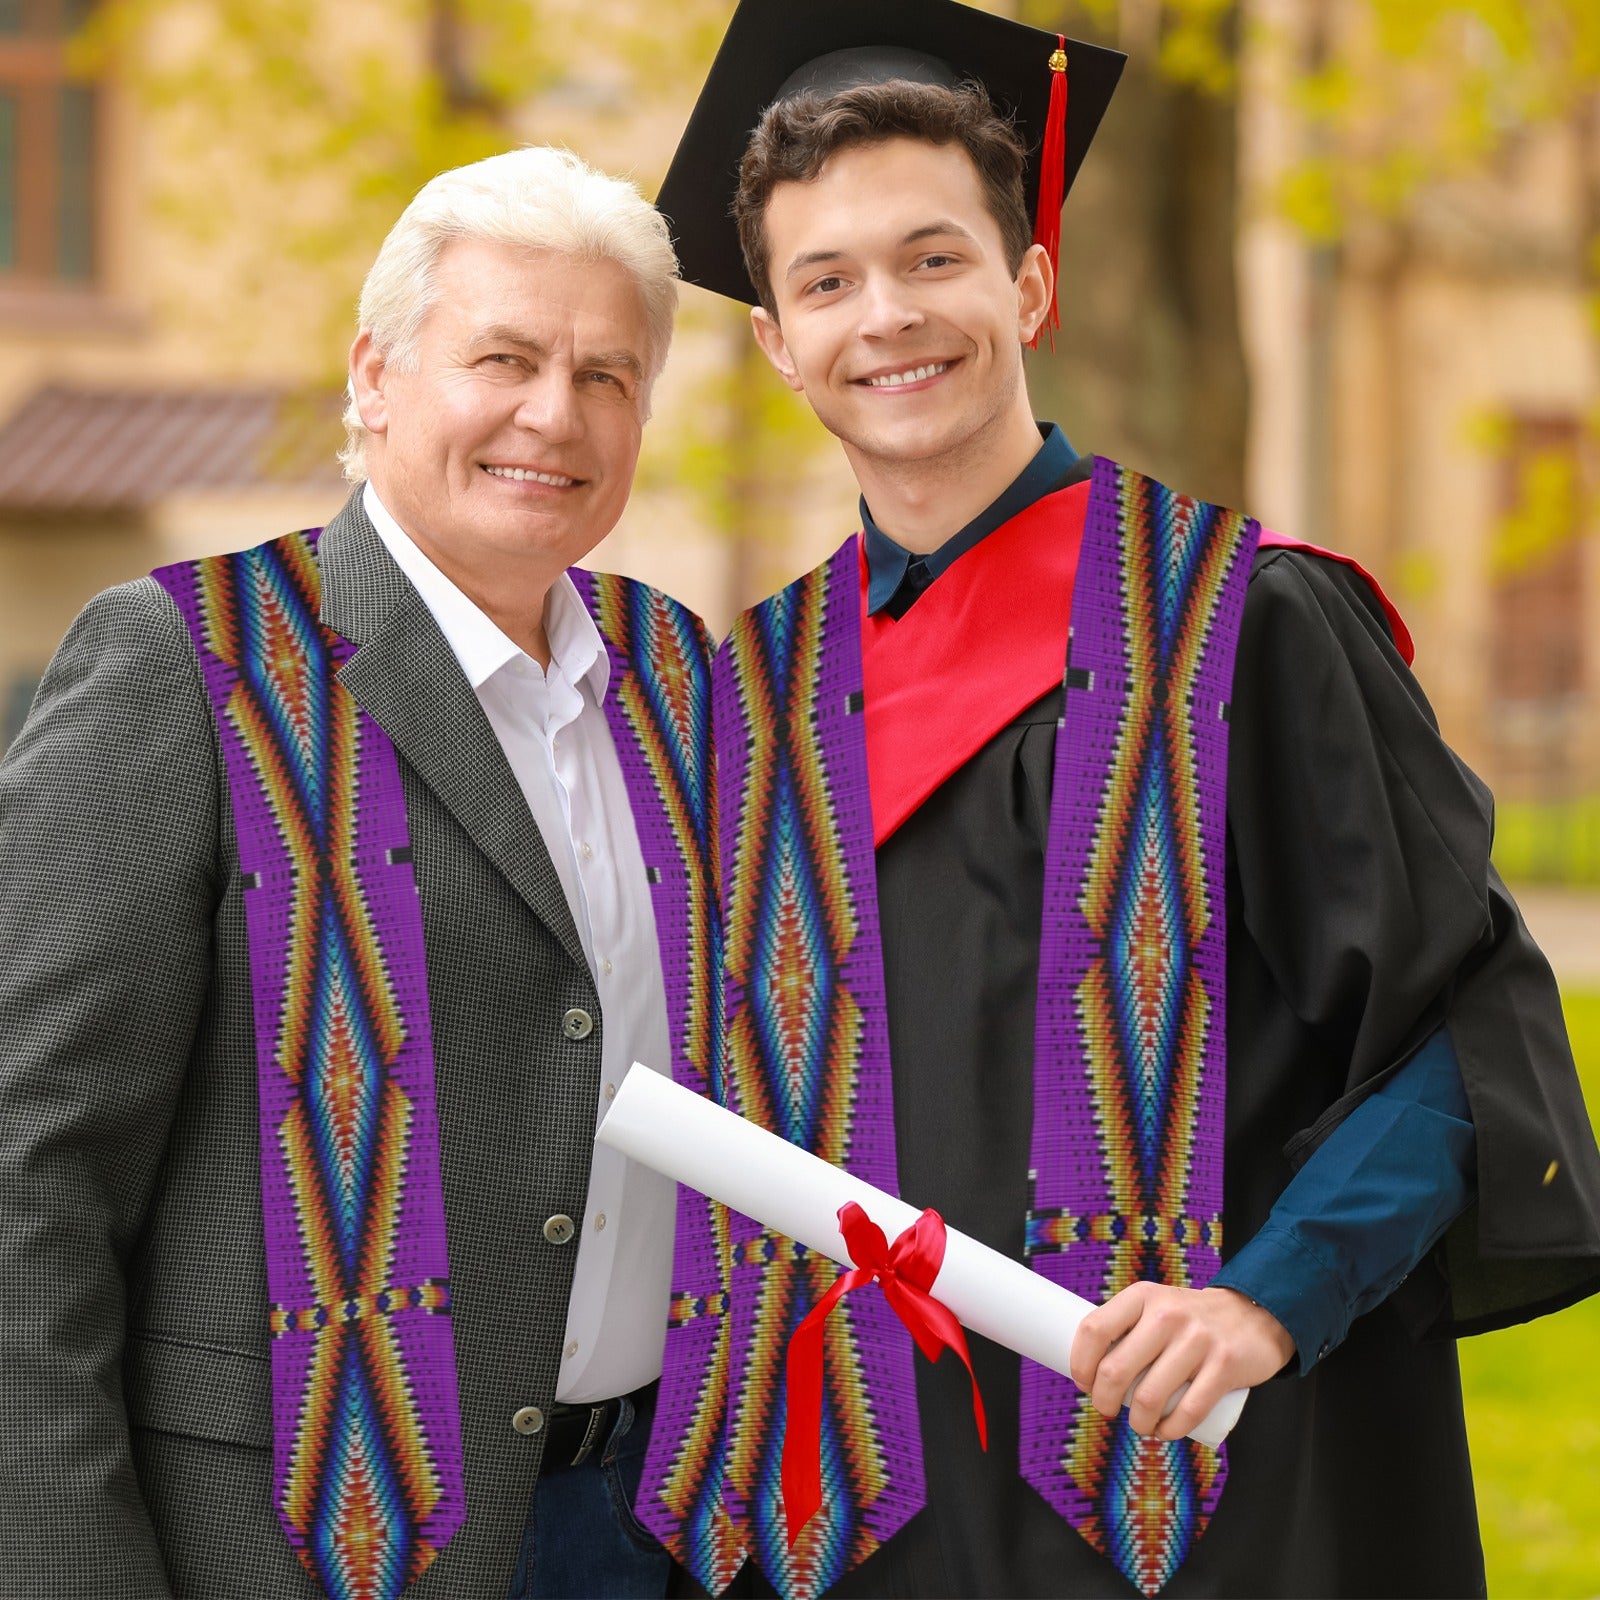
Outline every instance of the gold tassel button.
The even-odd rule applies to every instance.
[[[1050,69],[1055,72],[1066,72],[1068,65],[1068,58],[1065,51],[1059,48],[1052,54],[1049,63]]]

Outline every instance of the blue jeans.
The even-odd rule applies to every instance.
[[[665,1594],[670,1566],[668,1551],[639,1522],[633,1510],[653,1421],[655,1392],[652,1388],[642,1406],[624,1397],[620,1415],[601,1451],[577,1466],[554,1469],[540,1474],[510,1591],[511,1600],[659,1600]]]

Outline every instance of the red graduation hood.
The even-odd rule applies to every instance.
[[[966,551],[901,618],[866,613],[868,576],[864,545],[860,549],[865,732],[876,845],[880,845],[944,782],[1024,710],[1063,679],[1075,575],[1092,483],[1086,480],[1042,498]],[[1370,585],[1385,610],[1398,648],[1409,665],[1415,652],[1404,621],[1373,578],[1352,558],[1263,530],[1260,546],[1303,550],[1353,567]]]

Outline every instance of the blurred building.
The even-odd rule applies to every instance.
[[[112,83],[83,83],[69,75],[67,40],[82,20],[84,0],[0,0],[0,711],[5,739],[18,727],[39,674],[79,606],[94,592],[181,556],[254,542],[264,530],[316,524],[342,501],[342,485],[327,446],[337,414],[327,393],[307,393],[294,360],[242,374],[228,361],[211,362],[160,309],[160,285],[175,252],[144,200],[151,151],[132,101]]]
[[[0,0],[0,750],[19,727],[43,668],[80,606],[96,591],[173,560],[237,547],[328,520],[348,494],[333,455],[341,441],[339,381],[359,279],[378,240],[362,241],[329,313],[328,270],[276,259],[259,213],[282,199],[252,191],[250,169],[217,178],[180,107],[158,104],[105,70],[88,82],[75,74],[72,40],[92,0]],[[769,509],[777,538],[741,549],[716,513],[725,495],[688,479],[726,476],[719,465],[739,432],[726,377],[748,337],[732,309],[690,289],[669,369],[657,387],[638,487],[622,522],[591,559],[667,587],[722,629],[738,607],[784,580],[796,555],[808,565],[841,537],[855,500],[832,452]],[[694,93],[687,78],[666,104],[634,105],[605,76],[606,62],[574,48],[572,71],[543,86],[509,119],[504,141],[571,142],[599,164],[632,173],[652,193]],[[439,24],[449,8],[432,6],[434,27],[380,5],[358,21],[330,0],[308,7],[314,26],[357,31],[363,48],[422,56],[447,89],[459,71],[460,39]],[[180,51],[204,20],[196,8],[152,8],[155,53]],[[215,214],[215,236],[196,246],[194,225],[172,226],[173,197]],[[761,401],[788,411],[781,433],[816,428],[779,386]],[[386,211],[377,237],[404,204],[402,195]],[[637,162],[641,147],[655,153],[655,168]],[[307,173],[308,207],[315,202],[316,173]],[[747,485],[752,505],[766,491]]]
[[[1251,397],[1245,504],[1273,525],[1359,555],[1391,589],[1418,638],[1418,669],[1450,737],[1509,805],[1574,807],[1600,792],[1600,598],[1592,440],[1600,407],[1593,242],[1600,227],[1600,152],[1593,129],[1559,123],[1511,140],[1501,164],[1480,178],[1428,189],[1401,216],[1354,225],[1336,246],[1315,247],[1277,217],[1274,185],[1307,146],[1280,53],[1247,47],[1239,106],[1239,309]],[[90,0],[0,0],[0,740],[17,726],[41,669],[80,603],[98,589],[191,553],[240,546],[328,518],[346,494],[336,470],[338,374],[361,263],[352,267],[330,330],[325,276],[314,305],[294,263],[276,260],[255,215],[271,202],[199,165],[192,187],[215,212],[217,238],[197,252],[163,213],[174,184],[199,157],[172,132],[177,115],[116,81],[74,79],[68,42]],[[666,586],[723,628],[736,610],[827,553],[852,523],[855,496],[841,457],[753,352],[739,312],[688,289],[673,358],[658,389],[635,501],[593,560]],[[563,66],[507,120],[506,139],[564,139],[653,191],[694,94],[694,72],[641,100],[601,54],[549,46]],[[431,4],[432,32],[380,5],[361,15],[320,0],[308,12],[368,40],[383,15],[400,48],[431,55],[446,90],[460,78],[462,40],[438,25],[451,8]],[[1318,10],[1294,0],[1251,0],[1246,16],[1290,24]],[[708,54],[729,5],[692,0]],[[153,8],[156,28],[195,27],[195,8]],[[542,23],[578,0],[542,0]],[[605,0],[625,22],[631,0]]]
[[[1417,640],[1417,670],[1451,742],[1497,791],[1503,856],[1518,874],[1600,876],[1600,482],[1594,455],[1600,424],[1600,107],[1507,134],[1500,157],[1474,177],[1427,185],[1391,216],[1358,216],[1335,245],[1314,246],[1275,215],[1270,198],[1288,168],[1311,152],[1276,48],[1247,61],[1240,122],[1245,222],[1238,245],[1242,322],[1251,377],[1250,506],[1270,523],[1355,554],[1377,573],[1398,602]],[[1320,8],[1280,0],[1256,0],[1255,19],[1293,31]]]

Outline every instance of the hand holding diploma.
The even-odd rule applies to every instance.
[[[1070,1375],[1104,1416],[1114,1416],[1125,1403],[1135,1432],[1169,1440],[1184,1437],[1229,1391],[1242,1391],[1274,1376],[1295,1354],[1293,1338],[1271,1313],[1234,1290],[1221,1287],[1198,1290],[1141,1281],[1131,1285],[1084,1317],[1072,1342]]]
[[[919,1210],[650,1070],[636,1065],[625,1078],[596,1136],[600,1141],[851,1269],[855,1266],[841,1229],[840,1210],[854,1201],[892,1242],[918,1223]],[[1069,1377],[1075,1333],[1095,1307],[1022,1264],[952,1229],[932,1292],[965,1327]],[[1246,1394],[1237,1388],[1226,1394],[1187,1431],[1189,1436],[1215,1449],[1239,1417]]]

